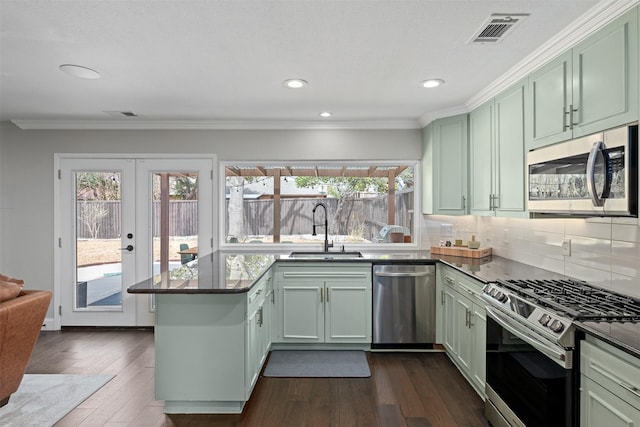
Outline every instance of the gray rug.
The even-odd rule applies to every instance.
[[[17,392],[11,395],[9,403],[0,409],[0,426],[20,427],[24,426],[35,427],[47,427],[52,426],[77,406],[112,379],[113,375],[73,375],[51,374],[26,374],[23,379]]]
[[[263,373],[264,377],[370,377],[371,375],[366,356],[364,351],[336,351],[332,350],[320,351],[313,351],[307,350],[301,351],[285,350],[271,351],[268,363]]]

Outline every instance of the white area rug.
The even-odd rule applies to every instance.
[[[327,350],[317,351],[305,350],[301,351],[283,350],[271,351],[268,362],[263,374],[266,377],[332,377],[336,378],[343,377],[370,377],[371,375],[366,356],[363,351],[341,351]]]
[[[7,427],[37,427],[52,426],[77,406],[112,379],[113,375],[73,375],[51,374],[25,374],[17,392],[11,395],[9,403],[0,409],[0,426]]]

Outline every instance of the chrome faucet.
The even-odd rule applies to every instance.
[[[316,226],[324,226],[325,234],[323,250],[325,252],[329,252],[329,248],[333,246],[333,242],[331,243],[328,242],[328,218],[326,205],[320,202],[315,205],[312,211],[312,235],[315,236],[317,235],[316,230]],[[320,224],[316,224],[315,219],[315,212],[318,207],[322,207],[324,209],[325,217],[324,221],[324,225]]]

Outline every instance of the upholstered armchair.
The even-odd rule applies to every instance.
[[[52,295],[49,291],[24,290],[16,297],[0,303],[0,407],[7,404],[11,395],[17,390],[21,382],[34,347],[37,341]]]

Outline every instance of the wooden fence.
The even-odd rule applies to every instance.
[[[100,239],[110,239],[120,237],[120,232],[128,232],[121,229],[121,216],[120,201],[77,201],[77,216],[76,229],[77,237],[83,239],[95,238]],[[169,204],[169,232],[171,236],[194,236],[198,234],[198,222],[197,201],[187,200],[172,200]],[[160,237],[160,201],[153,201],[153,237]]]
[[[329,218],[329,234],[358,235],[366,239],[371,239],[377,236],[381,227],[387,224],[388,195],[371,198],[360,198],[344,202],[341,208],[338,204],[338,199],[329,198],[325,199],[289,198],[281,199],[281,235],[291,235],[312,234],[312,209],[320,200],[327,206]],[[104,239],[119,238],[121,231],[121,210],[119,201],[78,201],[77,206],[77,237],[85,239],[93,238]],[[273,200],[244,200],[244,225],[246,235],[273,235]],[[171,236],[194,236],[198,234],[197,227],[198,222],[197,201],[171,200],[169,208],[169,230]],[[395,224],[412,229],[411,219],[413,207],[413,190],[398,192],[395,196]],[[154,202],[153,217],[153,235],[157,238],[160,234],[160,202]],[[316,217],[318,223],[324,220],[323,211],[318,211]],[[325,232],[320,228],[319,233]]]
[[[380,229],[388,223],[388,195],[371,198],[362,198],[346,201],[338,212],[338,199],[330,198],[325,199],[287,198],[281,200],[281,236],[311,234],[313,223],[312,209],[319,202],[324,203],[328,209],[330,234],[351,235],[357,235],[369,240],[378,236]],[[246,235],[273,235],[273,201],[268,199],[261,200],[244,200],[244,224]],[[402,225],[412,230],[413,190],[395,193],[395,225]],[[324,222],[323,211],[316,211],[316,223]],[[226,226],[225,234],[228,234],[228,216]],[[225,212],[228,212],[228,199],[226,206]],[[317,233],[325,232],[320,228]]]

